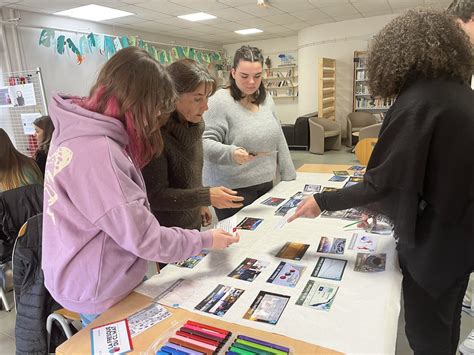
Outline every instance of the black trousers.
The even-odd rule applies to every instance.
[[[403,277],[403,289],[405,320],[405,330],[408,341],[415,355],[452,355],[456,354],[460,335],[461,311],[463,297],[467,288],[469,277],[469,273],[454,282],[455,283],[438,298],[434,298],[424,289],[417,284],[404,265],[403,259],[400,257],[400,265],[402,269]]]
[[[227,218],[232,216],[242,209],[242,208],[251,204],[257,199],[269,191],[273,186],[273,181],[268,182],[252,186],[238,189],[234,189],[232,190],[237,191],[238,195],[244,197],[243,205],[245,205],[241,208],[235,208],[219,209],[215,208],[215,212],[218,219],[220,221]]]

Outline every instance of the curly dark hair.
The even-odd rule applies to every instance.
[[[474,0],[453,0],[453,1],[449,6],[447,9],[447,12],[459,18],[464,22],[468,22],[474,14]]]
[[[370,46],[368,57],[368,67],[369,87],[372,95],[387,98],[393,97],[399,94],[403,88],[411,82],[420,78],[437,78],[442,77],[458,79],[464,81],[469,80],[472,72],[472,51],[468,36],[460,27],[451,15],[431,10],[411,10],[406,13],[394,19],[375,36]]]

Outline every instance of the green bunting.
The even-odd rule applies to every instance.
[[[200,50],[190,47],[174,46],[168,49],[157,48],[151,44],[134,36],[123,36],[119,37],[95,34],[91,33],[82,36],[75,42],[72,38],[68,38],[64,35],[56,36],[55,30],[47,28],[41,30],[38,43],[40,46],[53,47],[58,54],[62,55],[65,51],[75,53],[78,65],[84,61],[86,53],[91,53],[98,52],[108,60],[119,50],[131,46],[137,46],[145,50],[155,59],[162,64],[168,64],[176,60],[183,58],[189,58],[197,61],[201,63],[218,65],[222,60],[222,55],[219,51],[209,52]]]

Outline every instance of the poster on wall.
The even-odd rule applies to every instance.
[[[11,100],[14,107],[36,106],[36,101],[34,88],[33,84],[29,84],[19,85],[10,86],[8,87]]]
[[[23,112],[21,115],[22,125],[24,132],[25,135],[34,135],[35,131],[33,123],[36,119],[42,116],[40,113],[27,113],[23,114]]]
[[[0,107],[12,107],[13,105],[12,100],[10,96],[9,89],[10,88],[6,86],[4,87],[0,87]]]

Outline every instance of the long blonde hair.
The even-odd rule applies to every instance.
[[[96,83],[91,89],[89,97],[79,103],[89,110],[119,119],[124,125],[129,137],[129,144],[127,148],[137,166],[141,168],[162,151],[163,147],[163,142],[159,128],[165,123],[164,114],[173,110],[176,94],[170,77],[162,65],[155,60],[145,51],[136,47],[129,47],[119,51],[102,67]]]
[[[4,191],[31,184],[36,183],[42,183],[42,174],[34,160],[22,154],[15,148],[8,135],[4,130],[0,128],[0,190]]]

